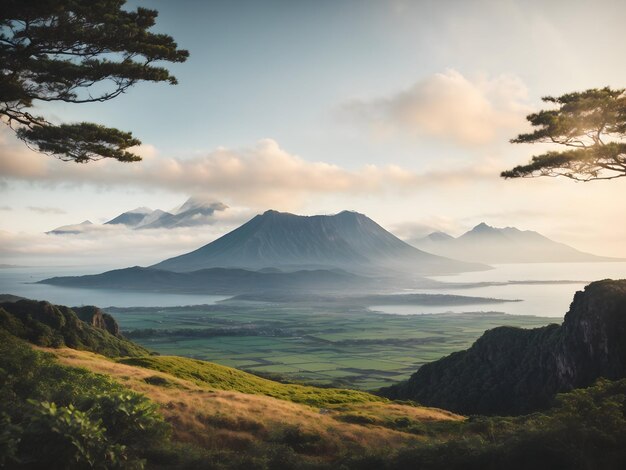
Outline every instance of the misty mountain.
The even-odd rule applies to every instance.
[[[534,231],[523,231],[513,227],[497,228],[481,223],[469,231],[457,238],[451,236],[442,232],[435,232],[421,239],[411,241],[412,245],[420,249],[439,255],[466,261],[490,264],[509,263],[565,262],[617,261],[617,259],[598,256],[580,251],[567,245],[552,240]]]
[[[46,234],[63,235],[73,235],[83,233],[87,229],[94,225],[90,220],[86,220],[81,223],[77,224],[66,225],[58,227],[50,231],[46,232]]]
[[[170,212],[158,209],[154,210],[143,207],[132,210],[119,215],[104,224],[122,224],[130,228],[137,229],[172,228],[179,227],[186,227],[210,224],[214,222],[214,215],[216,211],[224,211],[229,207],[220,202],[208,201],[200,198],[190,197],[182,206]]]
[[[140,207],[123,213],[104,223],[104,225],[121,225],[131,229],[167,229],[181,227],[193,227],[215,223],[215,213],[229,208],[223,203],[195,197],[191,197],[180,207],[172,211],[155,210],[145,207]],[[58,235],[67,234],[78,234],[83,233],[87,227],[93,223],[86,221],[81,224],[60,227],[45,233]]]
[[[468,271],[486,269],[484,265],[466,263],[426,253],[407,244],[364,215],[355,212],[345,211],[335,215],[301,216],[271,210],[255,217],[243,225],[218,239],[192,252],[168,259],[153,266],[158,269],[180,272],[186,272],[215,267],[258,269],[269,267],[290,268],[338,268],[362,272],[385,269],[409,270],[418,273],[435,273]]]
[[[130,227],[135,227],[139,225],[143,222],[145,218],[154,212],[156,212],[151,209],[146,207],[142,207],[126,212],[125,212],[110,220],[104,223],[107,225],[124,225]]]
[[[214,215],[216,211],[224,211],[229,207],[220,202],[209,202],[193,198],[190,198],[174,213],[163,212],[153,220],[147,220],[136,227],[141,229],[162,228],[168,228],[198,226],[214,223]]]

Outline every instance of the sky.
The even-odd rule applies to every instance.
[[[580,249],[607,256],[626,256],[626,221],[622,210],[626,184],[623,180],[580,183],[559,179],[501,180],[498,173],[546,150],[540,145],[512,145],[508,140],[528,130],[525,115],[542,108],[541,97],[605,86],[624,87],[626,62],[620,59],[619,45],[626,43],[626,1],[475,1],[329,0],[315,1],[150,1],[128,2],[127,9],[140,5],[160,11],[155,31],[168,33],[191,54],[188,62],[167,66],[179,80],[179,85],[140,83],[112,102],[79,105],[38,103],[37,109],[56,122],[92,121],[130,131],[144,143],[138,150],[145,160],[132,164],[104,161],[82,165],[64,162],[28,150],[7,128],[0,129],[0,263],[33,264],[106,262],[113,265],[149,264],[203,245],[258,213],[272,208],[302,214],[331,214],[347,209],[362,212],[406,240],[440,229],[457,236],[481,222],[533,230]],[[90,220],[99,224],[139,205],[170,210],[194,195],[228,204],[211,226],[140,234],[122,230],[96,230],[78,237],[54,237],[43,233],[58,226]]]

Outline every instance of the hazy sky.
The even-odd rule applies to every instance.
[[[29,151],[4,128],[0,132],[0,262],[37,257],[45,260],[83,253],[86,263],[90,252],[123,265],[154,261],[204,244],[253,214],[271,208],[304,214],[335,213],[347,208],[363,212],[404,238],[439,229],[457,235],[481,222],[536,230],[554,239],[600,254],[626,256],[625,181],[578,183],[555,179],[503,181],[498,173],[544,150],[539,146],[510,145],[507,140],[526,129],[524,116],[541,106],[540,97],[601,86],[625,87],[626,67],[620,48],[626,41],[626,1],[340,1],[155,1],[129,2],[159,10],[158,30],[171,34],[191,55],[187,62],[170,67],[179,80],[179,86],[140,84],[123,96],[104,104],[47,106],[44,110],[58,121],[89,120],[131,131],[143,141],[144,162],[133,164],[106,162],[84,165],[65,163]],[[137,206],[170,209],[192,195],[208,196],[232,207],[211,228],[141,235],[123,232],[97,233],[75,239],[44,236],[43,231],[88,219],[98,223]]]

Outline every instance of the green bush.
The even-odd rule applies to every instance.
[[[27,467],[35,468],[64,469],[68,468],[81,469],[98,468],[102,469],[115,468],[142,468],[142,462],[128,462],[125,453],[125,447],[119,444],[112,444],[107,437],[106,430],[99,421],[95,421],[86,413],[76,409],[72,404],[67,407],[58,407],[53,403],[31,401],[32,409],[25,417],[20,438],[21,464]]]
[[[128,469],[143,468],[144,462],[152,450],[166,445],[169,427],[158,412],[157,406],[142,395],[132,392],[109,378],[81,369],[61,366],[50,354],[34,351],[28,344],[0,330],[0,466],[11,468],[121,468]]]
[[[151,446],[155,442],[162,442],[168,435],[169,427],[158,412],[158,406],[145,397],[134,393],[118,393],[98,396],[89,410],[90,415],[100,420],[109,435],[113,436],[116,443],[120,443],[138,450]]]

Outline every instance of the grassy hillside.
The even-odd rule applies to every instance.
[[[145,395],[161,406],[160,411],[172,427],[174,441],[191,447],[167,449],[159,455],[169,462],[164,468],[279,469],[412,470],[416,468],[433,470],[454,469],[519,470],[531,468],[541,470],[560,468],[579,470],[597,468],[612,470],[622,469],[626,463],[626,380],[615,382],[604,380],[587,389],[581,389],[559,396],[555,407],[545,412],[512,418],[486,417],[477,416],[467,419],[442,411],[396,403],[372,402],[344,404],[321,409],[265,396],[218,390],[166,373],[129,365],[87,352],[55,348],[54,353],[63,364],[86,368],[106,375],[128,388]]]
[[[440,410],[379,401],[371,395],[366,397],[372,401],[364,401],[363,396],[355,395],[351,402],[344,395],[342,404],[325,403],[329,390],[307,387],[310,396],[316,396],[316,407],[294,402],[288,398],[299,399],[297,395],[281,399],[257,393],[243,393],[237,389],[219,390],[214,385],[223,385],[222,378],[205,380],[184,379],[172,374],[131,365],[86,352],[67,349],[50,350],[64,364],[83,368],[112,377],[124,385],[151,398],[162,405],[162,413],[171,424],[176,438],[210,449],[250,449],[261,443],[273,445],[292,438],[294,445],[311,458],[318,454],[327,459],[368,447],[385,446],[389,448],[398,448],[420,441],[420,436],[412,432],[407,432],[407,428],[422,428],[424,423],[462,421],[462,417]],[[283,384],[264,384],[264,391],[275,393]]]
[[[368,393],[352,390],[329,388],[323,388],[293,384],[285,384],[263,378],[235,369],[204,361],[174,356],[151,356],[149,357],[137,357],[121,359],[121,363],[163,372],[182,379],[188,380],[198,385],[217,390],[229,390],[249,394],[262,395],[298,403],[321,407],[340,404],[374,402],[388,400]]]

